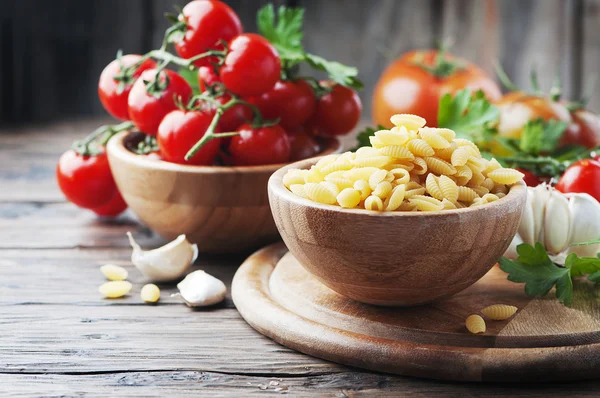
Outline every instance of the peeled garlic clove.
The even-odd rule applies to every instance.
[[[188,274],[177,286],[180,291],[181,296],[188,306],[192,307],[207,306],[221,302],[225,298],[226,292],[226,286],[222,281],[210,275],[203,271],[199,270]]]
[[[556,254],[561,252],[567,248],[569,244],[569,239],[571,223],[571,219],[569,209],[569,203],[566,197],[561,193],[557,191],[553,191],[549,199],[546,204],[546,209],[544,217],[544,244],[546,249],[549,253]]]
[[[147,284],[143,286],[141,290],[140,295],[143,301],[147,303],[156,303],[160,298],[160,289],[154,284]]]
[[[528,197],[521,220],[518,231],[518,235],[522,241],[517,244],[519,244],[524,242],[534,246],[536,237],[535,233],[534,214],[533,205],[534,195],[533,190],[529,189],[528,192]]]
[[[590,195],[582,193],[569,195],[569,208],[571,216],[571,228],[570,243],[578,243],[600,238],[600,203]],[[569,248],[568,253],[573,252],[580,256],[584,256],[595,257],[600,250],[600,244],[591,244],[593,245],[573,246]]]
[[[107,298],[119,298],[124,296],[130,292],[132,288],[132,284],[127,281],[111,281],[105,283],[99,287],[98,291]]]
[[[191,243],[187,240],[185,235],[181,235],[173,241],[159,248],[153,250],[145,251],[136,243],[131,233],[127,232],[133,251],[131,259],[132,263],[146,276],[151,280],[161,282],[174,280],[184,275],[188,268],[196,259],[198,255],[198,250],[197,245]]]

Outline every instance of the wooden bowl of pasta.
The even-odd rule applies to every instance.
[[[228,166],[195,166],[176,164],[133,153],[128,148],[136,133],[123,132],[111,139],[107,145],[107,154],[116,183],[126,203],[144,224],[164,238],[170,240],[185,233],[190,241],[196,243],[201,252],[219,253],[247,251],[280,239],[270,211],[267,194],[267,182],[271,174],[283,165],[273,165],[238,167]],[[336,139],[322,140],[323,154],[340,152],[340,142]]]
[[[309,169],[319,159],[309,159],[286,166],[273,174],[268,183],[269,200],[277,228],[290,251],[305,268],[332,290],[361,302],[389,306],[409,306],[423,304],[454,294],[467,288],[487,273],[505,251],[516,233],[527,196],[526,186],[522,181],[514,184],[503,198],[477,207],[426,212],[408,212],[404,211],[382,212],[359,209],[347,209],[334,205],[322,204],[297,196],[284,186],[283,177],[291,169]]]

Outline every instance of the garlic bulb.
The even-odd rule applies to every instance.
[[[505,257],[517,259],[516,247],[523,242],[533,245],[537,242],[542,243],[555,262],[562,263],[568,254],[575,253],[580,256],[595,256],[600,250],[600,244],[595,244],[580,246],[569,246],[572,244],[600,238],[600,203],[590,195],[583,193],[574,193],[564,194],[544,183],[534,188],[528,187],[528,198],[517,234],[506,252]]]
[[[222,281],[210,275],[203,271],[199,270],[187,275],[177,286],[180,291],[181,296],[188,306],[192,307],[207,306],[219,303],[225,298],[226,292],[226,286]]]
[[[198,255],[198,250],[197,245],[191,243],[187,240],[185,235],[181,235],[171,242],[159,248],[153,250],[145,251],[136,243],[131,233],[127,232],[133,251],[131,259],[133,264],[146,276],[150,279],[158,282],[171,281],[184,275],[188,268],[196,259]]]

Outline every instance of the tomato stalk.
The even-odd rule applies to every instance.
[[[110,139],[119,132],[132,129],[134,126],[131,121],[126,121],[116,125],[105,125],[98,128],[88,135],[84,140],[76,141],[72,144],[72,149],[83,156],[93,156],[103,152],[95,148],[89,146],[101,137],[100,146],[104,146]]]
[[[206,143],[213,139],[224,138],[239,135],[239,132],[235,132],[215,133],[215,130],[221,118],[226,111],[237,105],[245,105],[252,109],[254,116],[253,125],[265,125],[266,123],[262,121],[262,116],[259,109],[253,104],[235,97],[232,97],[232,99],[223,105],[218,106],[214,117],[202,138],[189,150],[185,156],[185,160],[189,161]],[[203,96],[201,95],[197,97]]]

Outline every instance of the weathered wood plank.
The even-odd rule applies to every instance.
[[[436,10],[432,1],[412,0],[399,1],[385,0],[367,2],[359,0],[338,0],[320,1],[298,0],[298,5],[305,7],[305,46],[308,51],[332,60],[359,67],[360,77],[365,82],[365,88],[360,94],[364,107],[364,118],[370,118],[371,96],[374,86],[380,75],[389,62],[404,52],[415,49],[433,47],[435,40],[435,20]]]
[[[339,373],[304,377],[262,377],[191,371],[159,371],[157,372],[134,372],[91,375],[13,375],[0,374],[0,391],[4,397],[17,398],[36,396],[69,396],[104,397],[108,396],[131,397],[181,397],[193,394],[202,394],[213,397],[230,396],[279,396],[283,394],[296,397],[306,396],[335,397],[373,396],[382,397],[398,396],[423,397],[441,396],[446,397],[496,397],[509,396],[534,397],[561,396],[596,396],[597,382],[583,382],[568,384],[551,384],[538,386],[534,389],[516,385],[488,385],[461,383],[448,383],[372,373],[348,371]]]
[[[115,219],[100,219],[94,213],[80,209],[67,202],[60,203],[0,203],[0,227],[3,231],[0,243],[0,248],[64,248],[87,247],[127,247],[128,243],[125,237],[126,231],[132,231],[143,245],[158,245],[163,241],[149,230],[140,224],[137,220],[129,211]]]
[[[598,26],[600,26],[600,0],[583,0],[582,21],[582,47],[581,51],[582,57],[581,86],[581,94],[586,93],[586,90],[591,92],[591,100],[588,107],[596,112],[600,112],[600,77],[600,72],[599,68],[600,62],[600,36],[598,33]],[[593,81],[596,81],[593,92],[590,87]]]
[[[35,250],[0,250],[0,293],[0,306],[38,304],[68,304],[76,306],[146,305],[141,301],[139,294],[142,286],[150,282],[131,263],[131,248],[106,249]],[[111,300],[102,298],[97,289],[105,280],[99,269],[100,266],[109,263],[122,266],[129,271],[128,279],[134,286],[131,293],[122,299]],[[228,256],[210,256],[202,255],[190,271],[201,269],[224,281],[229,291],[232,276],[244,259],[244,255]],[[176,282],[160,284],[161,299],[157,307],[173,304],[182,305],[181,298],[169,296],[177,291]],[[234,308],[229,293],[225,302],[217,308]],[[156,311],[169,311],[165,307]]]

